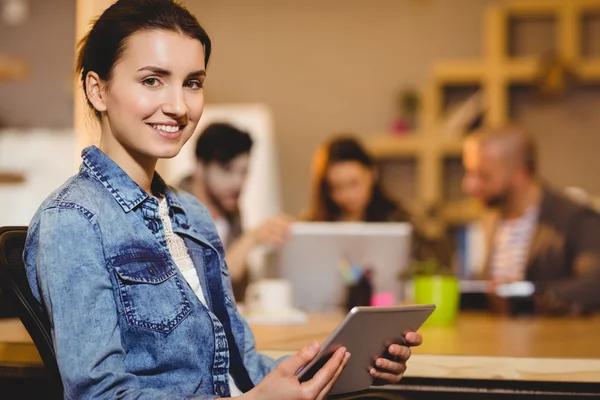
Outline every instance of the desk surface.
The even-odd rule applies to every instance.
[[[448,327],[422,327],[421,332],[424,337],[424,344],[414,349],[407,375],[415,377],[434,377],[474,379],[514,379],[575,382],[600,382],[600,316],[584,318],[508,318],[484,314],[462,313],[455,325]],[[311,315],[307,324],[276,326],[256,325],[252,327],[256,337],[257,350],[276,356],[289,353],[314,340],[323,341],[342,319],[344,315]],[[0,320],[0,366],[17,366],[30,367],[39,366],[41,361],[29,336],[18,320]]]
[[[423,327],[420,331],[424,338],[424,344],[414,349],[413,354],[523,357],[538,358],[544,357],[553,358],[571,358],[600,359],[600,315],[586,318],[516,318],[502,317],[481,313],[462,313],[454,325],[447,327]],[[273,326],[253,326],[258,350],[289,350],[298,349],[312,340],[324,340],[343,319],[343,314],[311,316],[308,323],[303,325]]]

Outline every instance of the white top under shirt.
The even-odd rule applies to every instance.
[[[500,221],[494,233],[491,258],[492,275],[494,280],[505,283],[518,281],[522,281],[525,277],[525,271],[532,240],[537,227],[539,211],[537,207],[530,207],[524,214],[515,219],[508,220],[504,219]]]
[[[173,232],[166,198],[162,198],[159,202],[159,215],[162,221],[165,233],[166,240],[169,250],[174,261],[190,287],[194,292],[199,300],[205,305],[207,304],[201,285],[192,260],[188,253],[187,248],[183,239]],[[231,375],[229,373],[229,382],[231,397],[243,395],[236,385]]]
[[[214,219],[215,229],[216,227],[216,229],[220,239],[224,246],[228,245],[230,243],[226,243],[227,239],[229,236],[231,228],[229,223],[226,218],[222,217],[218,217]]]

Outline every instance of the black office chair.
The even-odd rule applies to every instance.
[[[47,397],[53,399],[63,399],[63,388],[57,363],[51,336],[50,322],[43,308],[31,292],[27,278],[23,257],[23,251],[28,227],[0,227],[0,285],[3,295],[13,306],[17,314],[33,340],[44,363],[49,380],[49,392]]]

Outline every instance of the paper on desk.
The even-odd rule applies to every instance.
[[[283,325],[302,324],[308,321],[307,315],[302,311],[295,309],[289,309],[276,312],[271,311],[267,312],[256,311],[244,313],[243,316],[248,323],[252,325]]]

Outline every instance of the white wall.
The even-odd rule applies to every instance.
[[[20,172],[25,174],[26,181],[22,184],[0,185],[0,226],[15,225],[28,225],[34,213],[47,196],[77,171],[73,156],[75,149],[75,136],[73,130],[50,130],[41,128],[29,130],[8,129],[0,130],[0,171]]]

